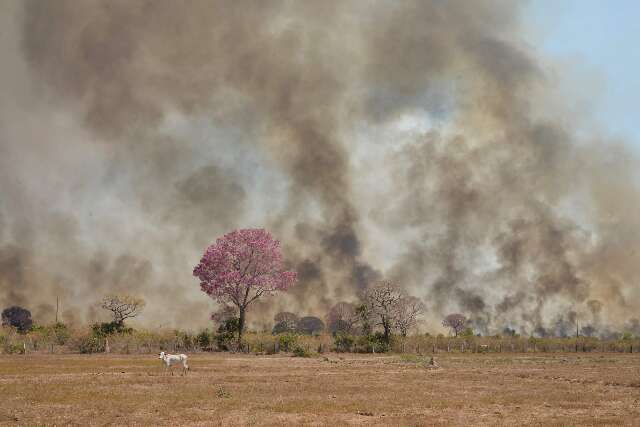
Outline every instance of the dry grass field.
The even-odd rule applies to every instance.
[[[331,355],[309,358],[224,354],[192,354],[190,374],[184,377],[164,375],[160,362],[151,355],[36,355],[0,357],[0,425],[384,425],[640,425],[640,354],[445,354],[437,357],[441,370],[426,369],[422,357],[394,355]]]

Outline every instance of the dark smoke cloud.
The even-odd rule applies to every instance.
[[[47,322],[56,294],[64,297],[65,316],[81,321],[101,316],[93,303],[108,291],[142,294],[150,302],[140,322],[182,326],[204,325],[212,308],[189,274],[204,248],[217,237],[234,227],[265,226],[281,239],[289,262],[299,273],[299,287],[286,296],[256,305],[257,324],[272,318],[276,311],[298,311],[321,317],[336,300],[354,300],[370,283],[387,276],[429,302],[434,325],[444,313],[463,311],[483,334],[500,330],[505,325],[561,331],[569,311],[592,316],[591,323],[623,323],[637,308],[638,253],[628,252],[640,239],[640,219],[627,208],[639,197],[634,154],[597,136],[584,138],[579,119],[557,108],[546,63],[523,40],[519,3],[498,1],[450,2],[429,1],[373,2],[193,1],[181,6],[169,1],[10,1],[2,5],[4,67],[0,80],[6,100],[0,102],[0,303],[28,305]],[[593,300],[608,303],[597,309]]]

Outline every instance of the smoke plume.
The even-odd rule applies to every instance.
[[[506,324],[524,329],[570,330],[568,322],[583,318],[594,324],[621,325],[637,313],[640,290],[634,285],[639,273],[640,217],[631,209],[640,203],[635,153],[588,127],[584,118],[563,107],[555,94],[554,65],[526,42],[519,3],[496,1],[261,2],[196,0],[182,6],[170,1],[10,1],[2,3],[2,55],[0,121],[0,303],[26,305],[38,321],[49,322],[57,295],[63,302],[63,316],[78,322],[99,317],[94,304],[104,293],[127,292],[143,296],[149,304],[139,323],[193,327],[206,324],[213,307],[190,274],[206,245],[235,227],[267,227],[283,244],[287,261],[299,272],[299,286],[288,295],[256,304],[255,323],[270,321],[276,311],[293,311],[322,317],[332,303],[353,300],[372,282],[386,276],[427,302],[433,328],[444,313],[463,312],[482,333],[500,332]]]

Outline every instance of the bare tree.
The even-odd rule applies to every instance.
[[[403,337],[406,337],[409,330],[416,325],[418,316],[422,314],[425,310],[425,306],[419,298],[412,296],[403,296],[398,303],[398,308],[396,320],[396,326]]]
[[[111,312],[112,313],[114,324],[122,325],[126,319],[135,317],[140,314],[145,305],[144,300],[130,295],[108,295],[103,298],[101,305],[102,308]]]
[[[384,335],[384,342],[389,343],[392,330],[396,326],[399,310],[400,312],[400,303],[404,296],[397,285],[389,281],[384,281],[377,284],[366,291],[364,300],[369,312],[371,313],[372,325],[382,327]]]
[[[332,333],[342,332],[351,333],[359,319],[356,308],[353,304],[345,302],[338,302],[330,309],[326,316],[327,329]]]
[[[464,315],[460,314],[450,314],[446,316],[442,323],[442,325],[449,328],[454,334],[457,337],[459,333],[464,330],[466,325],[467,319]]]

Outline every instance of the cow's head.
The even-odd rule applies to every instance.
[[[165,357],[165,352],[163,351],[164,352],[160,352],[159,357],[159,359],[164,359]]]

